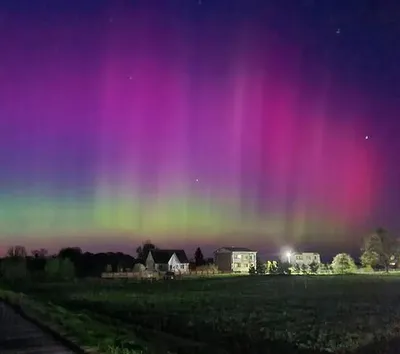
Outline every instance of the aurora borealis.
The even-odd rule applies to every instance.
[[[219,3],[171,0],[171,2],[131,1],[124,2],[90,1],[69,5],[65,2],[24,11],[11,4],[2,4],[0,30],[8,35],[0,42],[0,158],[2,162],[0,179],[1,247],[20,239],[26,244],[59,245],[73,239],[75,244],[134,245],[148,238],[163,245],[235,244],[252,246],[266,242],[291,243],[307,239],[328,242],[348,238],[351,233],[363,231],[378,222],[389,178],[385,170],[391,162],[376,131],[377,119],[384,125],[379,99],[375,99],[364,83],[348,74],[354,64],[337,65],[332,56],[340,42],[333,27],[323,49],[319,48],[321,37],[306,30],[293,29],[303,23],[300,15],[291,19],[292,29],[266,25],[267,19],[276,18],[270,7],[258,11],[237,1]]]

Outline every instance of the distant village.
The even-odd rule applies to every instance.
[[[103,278],[126,277],[154,278],[158,276],[184,276],[190,274],[216,274],[225,273],[244,274],[259,273],[262,267],[262,272],[266,272],[267,264],[260,261],[257,256],[257,251],[244,247],[237,247],[229,246],[218,248],[214,253],[214,257],[205,259],[200,248],[197,248],[194,259],[190,261],[183,249],[176,250],[170,249],[157,249],[150,243],[145,243],[142,247],[142,249],[138,249],[138,254],[144,253],[141,261],[137,262],[132,269],[118,269],[115,273],[110,266],[102,275]],[[319,253],[303,253],[285,252],[281,258],[280,263],[287,263],[294,267],[308,267],[313,264],[319,265],[321,261]],[[275,264],[277,267],[278,261],[271,261],[271,265]]]

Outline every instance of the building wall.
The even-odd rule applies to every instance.
[[[217,252],[215,255],[215,264],[218,268],[218,270],[223,271],[228,271],[228,272],[232,271],[232,256],[231,252],[225,252],[221,253]]]
[[[181,263],[175,254],[173,254],[173,255],[169,261],[168,264],[169,271],[172,271],[176,273],[187,273],[189,270],[189,264],[187,263]]]
[[[320,255],[317,253],[306,252],[302,253],[298,253],[294,254],[291,258],[291,263],[300,265],[300,266],[304,264],[309,265],[314,262],[320,264],[321,262]]]
[[[155,263],[151,253],[150,251],[149,253],[146,260],[146,268],[151,271],[157,270],[155,266]]]
[[[165,272],[169,270],[169,268],[168,264],[155,264],[155,267],[156,271]]]
[[[248,273],[251,267],[254,267],[256,270],[256,258],[257,252],[252,252],[234,251],[236,252],[232,252],[231,261],[232,265],[232,269],[234,272],[247,273]]]

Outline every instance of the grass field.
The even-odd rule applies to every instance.
[[[348,352],[357,350],[361,353],[367,352],[368,345],[386,341],[400,336],[400,277],[393,276],[355,275],[351,276],[278,276],[232,277],[175,281],[152,283],[138,283],[110,280],[87,280],[74,283],[26,284],[18,289],[47,308],[53,319],[69,330],[88,346],[99,346],[111,353],[209,353],[291,353],[296,351],[292,346],[308,351]],[[117,348],[131,349],[123,352]]]

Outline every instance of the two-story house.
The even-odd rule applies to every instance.
[[[294,253],[290,255],[290,263],[292,264],[296,264],[300,266],[304,265],[303,264],[307,266],[311,264],[311,263],[315,263],[320,264],[321,262],[320,253],[304,252],[302,253]]]
[[[247,248],[239,247],[222,247],[214,252],[215,263],[220,271],[243,273],[248,273],[251,267],[256,268],[256,262],[257,252]]]

